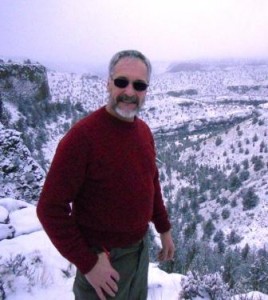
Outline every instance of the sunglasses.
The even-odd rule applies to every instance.
[[[113,79],[114,85],[119,88],[125,88],[131,83],[133,87],[136,91],[145,91],[147,89],[148,85],[148,84],[142,81],[137,80],[137,81],[130,82],[128,79],[124,78],[115,78],[117,79]]]

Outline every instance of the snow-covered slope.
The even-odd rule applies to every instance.
[[[204,240],[214,249],[220,246],[216,238],[221,232],[225,246],[233,249],[250,245],[251,249],[263,250],[267,243],[268,231],[267,215],[268,211],[268,144],[267,140],[268,128],[268,64],[257,65],[249,63],[232,65],[228,64],[204,65],[195,70],[190,65],[186,71],[183,65],[173,65],[169,72],[155,72],[149,88],[147,102],[140,115],[150,126],[155,136],[163,195],[171,216],[176,241],[181,242],[181,236],[189,238],[182,246],[178,244],[178,255],[175,260],[175,265],[182,261],[181,247],[186,247],[194,240]],[[1,153],[0,164],[0,216],[0,257],[3,261],[10,257],[11,266],[19,261],[24,271],[34,261],[37,272],[26,278],[17,274],[10,274],[0,263],[0,271],[15,282],[14,290],[6,290],[10,295],[8,299],[44,299],[48,295],[72,300],[71,289],[74,271],[59,255],[45,236],[35,216],[35,209],[32,204],[38,197],[46,172],[42,170],[48,168],[59,140],[75,121],[106,103],[106,80],[89,74],[80,75],[48,71],[47,78],[42,72],[42,85],[30,83],[31,71],[26,79],[17,77],[14,74],[21,74],[16,63],[16,72],[10,77],[0,78],[0,87],[5,87],[5,97],[0,100],[0,149]],[[177,299],[182,291],[181,285],[182,275],[168,275],[151,264],[149,283],[149,299]],[[20,105],[20,86],[28,109]],[[35,69],[21,63],[22,70]],[[211,227],[209,233],[204,234],[208,227],[208,223]],[[163,71],[166,65],[162,63],[159,68]],[[8,82],[16,86],[15,92]],[[235,243],[231,238],[235,231]]]

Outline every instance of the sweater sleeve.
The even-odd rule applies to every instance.
[[[71,129],[61,141],[58,146],[44,185],[37,207],[37,215],[45,230],[52,242],[61,254],[78,268],[84,274],[91,270],[97,261],[97,255],[91,252],[79,230],[79,229],[72,215],[71,204],[74,200],[79,192],[80,188],[83,183],[88,161],[87,146],[81,130]]]

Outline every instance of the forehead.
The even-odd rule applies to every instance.
[[[118,62],[114,67],[113,75],[118,76],[122,76],[133,79],[139,79],[146,80],[148,76],[147,68],[144,62],[139,59],[135,58],[130,58],[126,57],[128,58],[123,58],[120,60]]]

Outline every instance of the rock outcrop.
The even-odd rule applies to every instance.
[[[35,203],[38,199],[43,183],[45,177],[45,173],[38,163],[33,159],[29,150],[24,144],[21,138],[21,134],[17,131],[10,129],[4,129],[3,126],[0,130],[0,198],[8,197],[11,195],[17,199],[23,199],[29,203]]]
[[[47,76],[45,67],[39,64],[28,64],[6,63],[0,63],[0,81],[1,101],[10,101],[16,103],[22,102],[30,98],[39,101],[43,100],[45,98],[49,97],[49,90]]]

